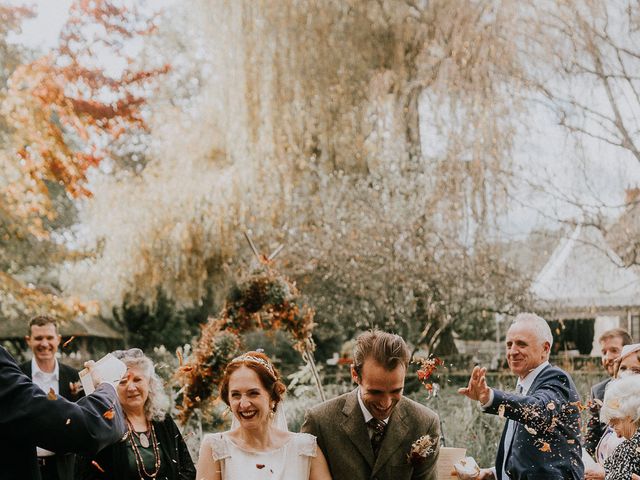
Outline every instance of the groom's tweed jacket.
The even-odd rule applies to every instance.
[[[302,431],[316,435],[319,446],[328,460],[333,480],[362,480],[366,479],[389,480],[436,480],[437,476],[435,465],[439,451],[439,442],[434,454],[429,456],[422,464],[411,464],[407,459],[412,443],[422,436],[427,434],[438,438],[440,434],[438,417],[432,410],[404,397],[398,402],[391,415],[378,456],[374,463],[374,456],[361,408],[358,402],[356,390],[323,403],[309,410],[306,415]]]

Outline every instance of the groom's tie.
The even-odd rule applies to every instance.
[[[507,424],[503,447],[504,455],[503,459],[502,472],[502,478],[507,480],[506,472],[505,470],[506,466],[507,458],[510,453],[511,449],[511,445],[513,441],[513,437],[517,421],[509,419],[507,422]],[[521,384],[517,384],[516,393],[520,395],[523,393],[523,387]]]
[[[371,443],[375,457],[377,457],[384,436],[386,425],[383,421],[373,418],[367,422],[368,427],[372,430]]]

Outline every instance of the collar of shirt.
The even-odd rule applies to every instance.
[[[549,365],[549,361],[545,361],[536,368],[529,373],[524,379],[518,379],[517,385],[521,385],[523,390],[522,391],[522,395],[526,395],[537,377],[541,371]]]
[[[55,364],[53,372],[50,373],[44,372],[40,369],[35,358],[32,358],[31,364],[32,368],[32,378],[38,377],[43,379],[53,377],[57,382],[59,379],[59,365],[56,358],[54,360]]]
[[[358,401],[364,417],[365,423],[368,423],[373,417],[373,415],[369,412],[364,403],[361,397],[361,393],[360,388],[358,388],[357,393],[357,395]],[[389,420],[390,417],[386,417],[388,418],[381,420],[384,422],[383,423],[387,424]]]

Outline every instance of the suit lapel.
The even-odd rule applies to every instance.
[[[22,366],[24,368],[22,368],[26,375],[31,379],[32,379],[32,366],[31,361],[27,361],[29,362],[25,362]]]
[[[527,390],[527,395],[529,395],[536,391],[539,386],[540,386],[542,374],[545,371],[549,368],[551,368],[551,364],[549,364],[539,372],[528,391]]]
[[[505,448],[504,442],[505,442],[506,433],[507,427],[506,422],[502,432],[500,441],[498,445],[498,450],[496,458],[495,466],[496,470],[496,476],[501,479],[502,473],[502,467],[504,462]]]
[[[375,475],[388,461],[394,452],[403,444],[403,440],[405,440],[409,430],[405,417],[404,399],[401,399],[393,410],[390,418],[387,427],[380,450],[373,469],[372,475]]]
[[[347,436],[366,460],[371,468],[373,467],[374,457],[369,436],[367,430],[362,412],[358,402],[357,389],[347,396],[342,412],[345,416],[345,420],[342,424],[342,428]]]
[[[74,400],[71,392],[69,384],[71,381],[70,375],[67,375],[67,371],[59,361],[59,375],[58,386],[60,395],[69,400]]]

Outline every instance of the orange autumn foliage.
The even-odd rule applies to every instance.
[[[128,8],[113,0],[76,0],[70,10],[70,16],[61,33],[59,47],[50,54],[16,67],[8,81],[4,98],[0,97],[0,112],[10,129],[9,150],[0,160],[9,163],[10,179],[2,188],[5,205],[16,206],[13,210],[16,221],[26,223],[28,232],[38,238],[48,238],[48,233],[42,219],[52,220],[56,215],[50,197],[48,181],[61,185],[72,198],[91,196],[87,183],[87,172],[110,155],[109,145],[126,133],[146,130],[146,125],[142,113],[150,88],[150,82],[168,70],[168,66],[147,70],[125,69],[117,76],[106,74],[104,65],[95,59],[104,55],[124,62],[128,67],[134,64],[123,45],[128,41],[148,34],[154,30],[153,18],[145,18],[137,10]],[[9,15],[4,9],[0,9],[0,16]]]

